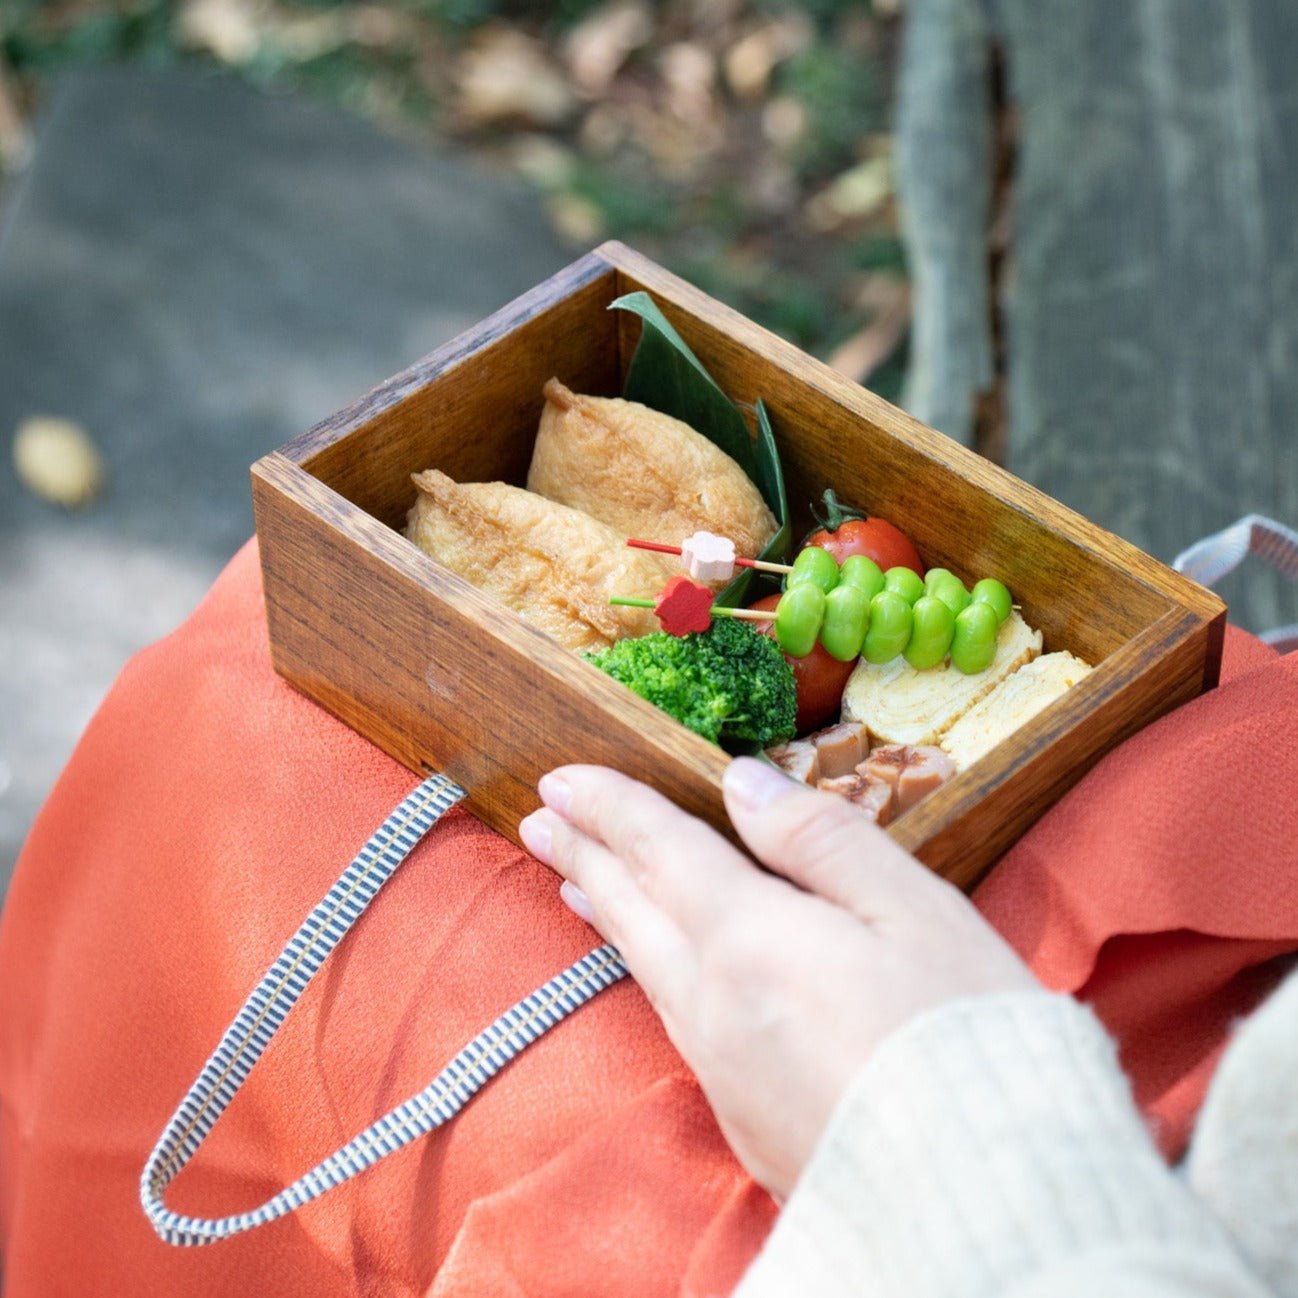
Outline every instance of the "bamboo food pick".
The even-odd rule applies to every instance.
[[[775,617],[774,611],[738,609],[713,604],[713,593],[709,587],[693,581],[681,573],[670,579],[656,599],[611,595],[609,604],[653,609],[663,630],[674,637],[708,630],[713,616],[729,617],[745,621],[769,621]]]
[[[730,539],[700,530],[684,540],[681,546],[673,546],[629,537],[626,543],[628,547],[682,556],[683,567],[694,581],[729,581],[737,566],[772,573],[787,574],[792,570],[790,566],[736,555],[734,544]]]

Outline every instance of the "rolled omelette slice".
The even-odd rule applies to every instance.
[[[677,566],[651,553],[627,549],[622,535],[588,515],[502,482],[458,484],[437,469],[411,475],[419,495],[408,514],[406,535],[425,552],[574,651],[597,650],[629,635],[642,635],[659,629],[653,611],[611,606],[607,597],[616,594],[654,598]]]
[[[1091,672],[1092,668],[1082,660],[1067,652],[1061,651],[1042,655],[1018,669],[998,684],[947,730],[940,740],[940,746],[953,760],[958,771],[964,770]]]
[[[527,482],[529,490],[594,516],[623,535],[678,545],[698,529],[731,538],[739,555],[754,558],[776,531],[776,522],[756,486],[733,459],[687,424],[636,402],[575,394],[553,377],[544,386],[545,401]]]
[[[914,669],[901,655],[886,663],[877,665],[861,660],[848,680],[843,696],[842,717],[865,724],[876,744],[933,745],[966,712],[1011,673],[1040,654],[1043,636],[1026,624],[1017,612],[1012,612],[999,629],[997,647],[992,663],[982,672],[966,675],[950,664],[923,670]]]

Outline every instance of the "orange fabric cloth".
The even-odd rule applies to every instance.
[[[1229,627],[1220,686],[1137,734],[1105,759],[1004,856],[974,896],[981,910],[1015,946],[1046,984],[1088,1000],[1118,1040],[1134,1090],[1165,1155],[1182,1153],[1214,1067],[1234,1021],[1254,1007],[1290,966],[1288,956],[1298,944],[1298,653],[1280,657],[1261,641]]]
[[[452,1296],[699,1295],[730,1289],[771,1225],[775,1208],[730,1158],[699,1091],[632,982],[618,984],[523,1054],[454,1123],[281,1222],[205,1249],[176,1250],[156,1240],[138,1205],[138,1179],[147,1152],[228,1022],[291,932],[415,778],[281,682],[270,668],[255,545],[246,546],[183,628],[127,665],[34,826],[0,920],[0,1258],[7,1294],[375,1294]],[[1050,982],[1090,994],[1123,1040],[1143,1098],[1169,1131],[1184,1132],[1230,1017],[1250,1007],[1274,972],[1262,962],[1298,945],[1293,859],[1298,813],[1289,794],[1298,773],[1298,665],[1235,633],[1228,642],[1231,683],[1124,745],[1025,838],[984,886],[978,901]],[[595,935],[560,905],[552,873],[457,809],[433,830],[334,954],[168,1200],[182,1211],[218,1216],[260,1202],[393,1105],[424,1086],[459,1047],[507,1006],[590,948]]]

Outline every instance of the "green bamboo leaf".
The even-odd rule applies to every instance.
[[[623,396],[687,423],[734,459],[755,482],[756,472],[752,441],[741,413],[708,373],[647,292],[638,291],[616,299],[609,308],[627,310],[641,317],[644,327],[626,377]]]
[[[791,542],[791,528],[786,489],[779,452],[768,412],[762,399],[758,398],[756,402],[758,433],[756,445],[756,476],[754,480],[780,526],[758,558],[781,561],[787,556]]]
[[[758,558],[779,562],[787,556],[791,535],[786,492],[777,445],[767,410],[760,399],[756,403],[758,434],[755,444],[740,411],[702,365],[647,292],[638,291],[615,300],[609,308],[626,309],[642,317],[642,334],[628,370],[623,397],[682,420],[713,442],[739,464],[757,486],[777,522],[777,530]],[[745,568],[718,594],[716,603],[735,607],[744,600],[753,572]]]
[[[791,540],[791,527],[781,463],[769,415],[760,397],[756,403],[758,434],[755,449],[756,470],[754,480],[777,521],[777,530],[757,557],[765,561],[780,562],[786,560]],[[716,600],[718,604],[735,607],[746,600],[753,575],[752,569],[741,569],[737,576],[719,592]]]

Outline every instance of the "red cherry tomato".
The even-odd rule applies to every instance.
[[[843,663],[830,656],[818,642],[806,657],[796,658],[785,656],[793,670],[797,694],[796,728],[799,735],[814,730],[837,718],[845,685],[855,665],[855,661]],[[761,610],[773,610],[781,597],[777,593],[756,601],[749,607]],[[774,637],[774,620],[754,624],[757,629],[770,636]]]
[[[848,519],[832,532],[823,528],[811,534],[803,548],[814,546],[828,550],[840,565],[848,557],[859,554],[868,556],[884,571],[897,566],[909,568],[922,578],[926,570],[911,540],[895,525],[877,516],[865,519]]]

